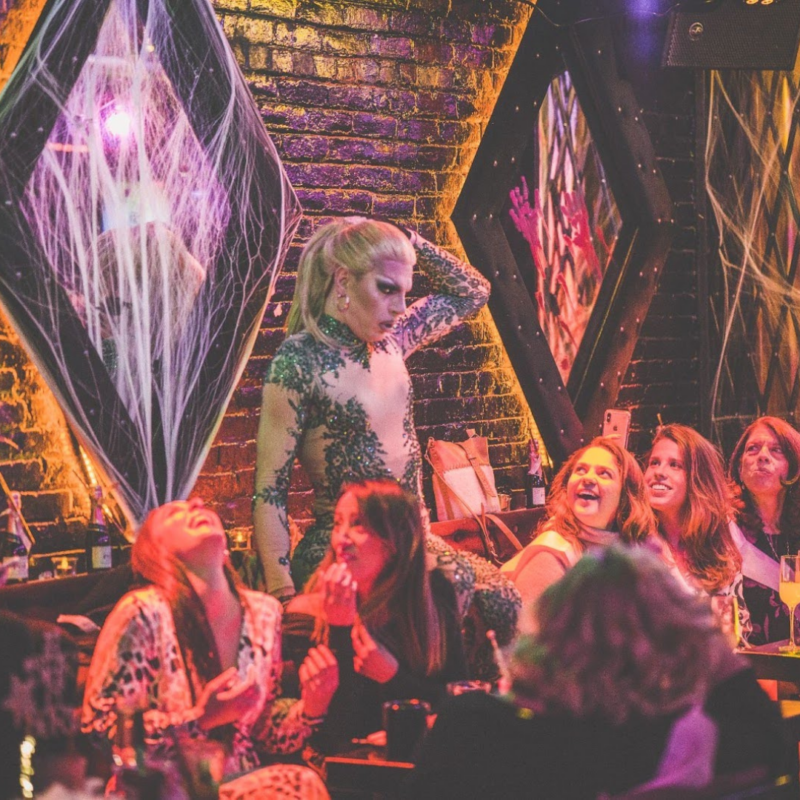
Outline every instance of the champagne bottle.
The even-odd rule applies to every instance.
[[[535,437],[531,437],[529,443],[529,469],[526,477],[527,491],[527,502],[529,508],[540,507],[545,504],[546,496],[546,488],[543,475],[542,462],[538,442]]]
[[[3,565],[8,564],[6,578],[8,584],[26,582],[29,578],[29,553],[32,544],[24,530],[20,514],[21,502],[21,494],[15,491],[10,493],[7,513],[7,525],[0,549],[0,557]]]
[[[92,505],[91,519],[86,529],[86,565],[87,573],[111,568],[113,563],[111,539],[103,510],[103,494],[102,489],[99,485],[94,487],[94,493]]]

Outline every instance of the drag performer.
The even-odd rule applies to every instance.
[[[414,426],[412,385],[405,361],[416,350],[442,337],[487,302],[490,287],[475,269],[411,231],[404,231],[384,221],[345,217],[320,227],[308,242],[300,258],[295,295],[287,325],[288,336],[275,355],[265,379],[258,437],[254,515],[255,541],[265,570],[268,592],[285,600],[305,584],[329,548],[334,506],[345,483],[364,479],[393,477],[407,490],[421,497],[421,453]],[[483,622],[496,630],[501,641],[514,633],[519,605],[518,593],[487,561],[459,552],[455,569],[448,570],[463,609],[469,605],[471,592]],[[314,521],[297,547],[290,566],[287,500],[294,460],[301,462],[314,488]],[[427,279],[431,293],[405,308],[415,264]],[[454,554],[443,540],[428,533],[428,551],[452,565]]]

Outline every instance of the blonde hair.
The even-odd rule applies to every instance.
[[[519,638],[510,665],[513,691],[543,711],[584,717],[597,714],[618,725],[637,715],[651,717],[680,711],[703,697],[717,659],[722,659],[726,644],[713,619],[710,605],[682,588],[657,556],[643,548],[626,548],[616,545],[587,553],[562,579],[548,588],[534,606],[537,633]]]
[[[333,287],[335,270],[341,266],[358,281],[374,269],[377,263],[389,260],[414,263],[415,253],[410,241],[400,229],[390,223],[358,217],[348,217],[335,220],[318,228],[305,245],[299,261],[294,297],[287,321],[287,334],[291,335],[306,330],[318,341],[333,344],[318,326],[324,311],[326,301]]]

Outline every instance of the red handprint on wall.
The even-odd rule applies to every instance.
[[[518,231],[527,241],[536,270],[536,287],[535,295],[540,326],[546,337],[563,380],[567,381],[592,311],[603,275],[613,249],[613,241],[607,242],[600,224],[593,230],[589,212],[583,192],[579,189],[545,194],[544,204],[539,189],[534,190],[532,205],[527,180],[523,176],[520,185],[511,190],[509,215]]]

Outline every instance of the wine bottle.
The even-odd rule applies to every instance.
[[[29,578],[29,555],[31,544],[29,539],[23,528],[20,512],[21,504],[21,496],[19,492],[14,491],[9,494],[9,503],[7,511],[7,525],[0,549],[0,557],[3,565],[7,564],[6,581],[8,584],[26,582]]]
[[[538,442],[535,437],[531,437],[529,443],[529,469],[526,476],[527,492],[527,503],[530,508],[545,506],[546,494],[546,485],[543,477],[542,460],[540,455]]]
[[[110,569],[113,565],[111,537],[107,526],[103,509],[103,494],[102,489],[99,485],[94,487],[94,493],[92,505],[91,519],[86,529],[86,568],[88,572]]]

